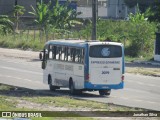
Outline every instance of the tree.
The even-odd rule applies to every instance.
[[[0,32],[3,34],[7,34],[13,32],[13,27],[14,23],[11,21],[7,15],[1,15],[0,18]]]
[[[152,6],[151,5],[150,14],[148,16],[150,21],[159,22],[160,22],[160,0],[155,0]]]
[[[77,21],[77,15],[81,13],[77,13],[77,11],[69,8],[68,6],[70,3],[71,2],[66,2],[66,4],[62,5],[59,4],[58,0],[56,0],[56,2],[55,6],[53,6],[51,17],[51,23],[53,26],[54,24],[56,28],[63,29],[70,29],[73,25],[77,23],[78,24],[79,24],[81,23]]]
[[[58,0],[56,0],[54,6],[51,6],[51,1],[47,3],[44,3],[42,0],[40,4],[38,1],[37,6],[36,10],[32,5],[32,12],[28,12],[31,14],[35,16],[35,22],[41,29],[41,30],[45,32],[46,34],[47,35],[49,31],[55,32],[62,31],[68,32],[67,29],[70,29],[73,25],[82,23],[80,22],[78,22],[76,17],[79,13],[76,12],[76,10],[70,9],[68,6],[70,2],[67,2],[63,5],[59,4]]]
[[[16,28],[17,32],[19,28],[19,20],[20,16],[24,14],[25,10],[24,6],[16,5],[14,7],[14,15],[16,18]]]
[[[47,4],[46,4],[42,2],[38,3],[40,2],[37,3],[37,8],[36,9],[32,6],[31,5],[32,11],[33,12],[28,12],[31,14],[35,16],[35,20],[34,21],[41,29],[41,30],[46,32],[47,26],[49,25],[50,17],[50,10],[49,9],[51,2],[50,2]]]
[[[139,7],[138,3],[136,7],[137,7],[137,12],[134,14],[130,13],[129,15],[129,19],[130,21],[135,23],[136,24],[140,23],[141,22],[147,21],[149,19],[145,17],[145,14],[148,14],[146,13],[141,13]],[[148,12],[148,11],[147,10],[147,12]]]

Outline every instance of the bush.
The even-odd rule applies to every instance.
[[[97,39],[102,40],[100,41],[106,40],[110,40],[116,42],[120,42],[124,44],[126,49],[126,54],[133,57],[141,56],[145,56],[147,52],[147,54],[152,54],[153,52],[155,36],[155,32],[156,28],[155,23],[150,23],[146,21],[145,21],[138,23],[132,23],[134,22],[119,20],[121,21],[109,20],[99,20],[97,23]],[[92,29],[91,24],[87,24],[89,25],[84,29],[80,31],[79,32],[80,36],[81,34],[83,38],[91,38],[87,36],[91,36],[91,31]]]

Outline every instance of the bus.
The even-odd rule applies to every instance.
[[[76,40],[51,40],[45,43],[44,50],[40,52],[40,59],[42,60],[43,78],[43,83],[48,84],[51,91],[53,91],[62,87],[66,87],[70,89],[70,93],[73,94],[78,94],[83,92],[84,91],[99,91],[99,94],[104,96],[105,95],[110,95],[111,91],[111,89],[123,89],[124,85],[124,75],[125,71],[124,54],[124,47],[122,43],[104,41],[102,42],[98,41]]]

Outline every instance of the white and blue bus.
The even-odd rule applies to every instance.
[[[43,82],[49,85],[50,90],[53,90],[60,89],[60,87],[66,87],[70,89],[71,94],[77,94],[82,92],[83,91],[99,91],[100,96],[101,95],[110,95],[111,89],[122,89],[124,85],[124,71],[125,67],[124,58],[124,49],[123,44],[114,42],[110,42],[104,41],[105,42],[96,41],[74,40],[49,40],[45,45],[44,49],[40,55],[40,57],[42,60],[43,78]]]

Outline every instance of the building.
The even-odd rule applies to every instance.
[[[130,12],[135,13],[136,11],[136,7],[130,8],[125,5],[124,0],[98,0],[98,15],[99,17],[108,18],[119,19],[123,19],[127,17]],[[77,7],[78,12],[82,12],[82,14],[78,17],[83,18],[91,18],[92,16],[92,0],[79,0],[77,1],[78,9]]]
[[[82,18],[91,18],[92,16],[92,0],[77,0],[77,4],[78,8],[77,6],[77,11],[83,13],[77,17]],[[103,17],[106,18],[107,16],[107,0],[98,0],[98,15],[99,17]]]
[[[106,18],[123,19],[128,17],[128,15],[130,12],[135,13],[136,11],[136,7],[131,8],[127,7],[123,0],[98,0],[98,16],[101,17]],[[31,5],[34,7],[36,7],[36,3],[42,1],[40,0],[0,0],[0,15],[4,14],[13,15],[14,5],[16,5],[16,4],[24,6],[26,10],[24,16],[30,16],[32,15],[27,13],[30,11],[32,11],[31,9]],[[92,16],[92,0],[73,0],[71,0],[75,2],[76,1],[77,7],[76,6],[77,11],[83,13],[77,17],[82,18],[91,18]],[[143,12],[146,8],[146,7],[152,3],[153,3],[153,0],[147,0],[149,1],[142,0],[142,2],[140,2],[140,8]],[[50,0],[43,0],[46,3],[50,1]],[[65,0],[58,0],[61,2],[67,1]],[[55,1],[53,0],[51,0],[51,1]]]

